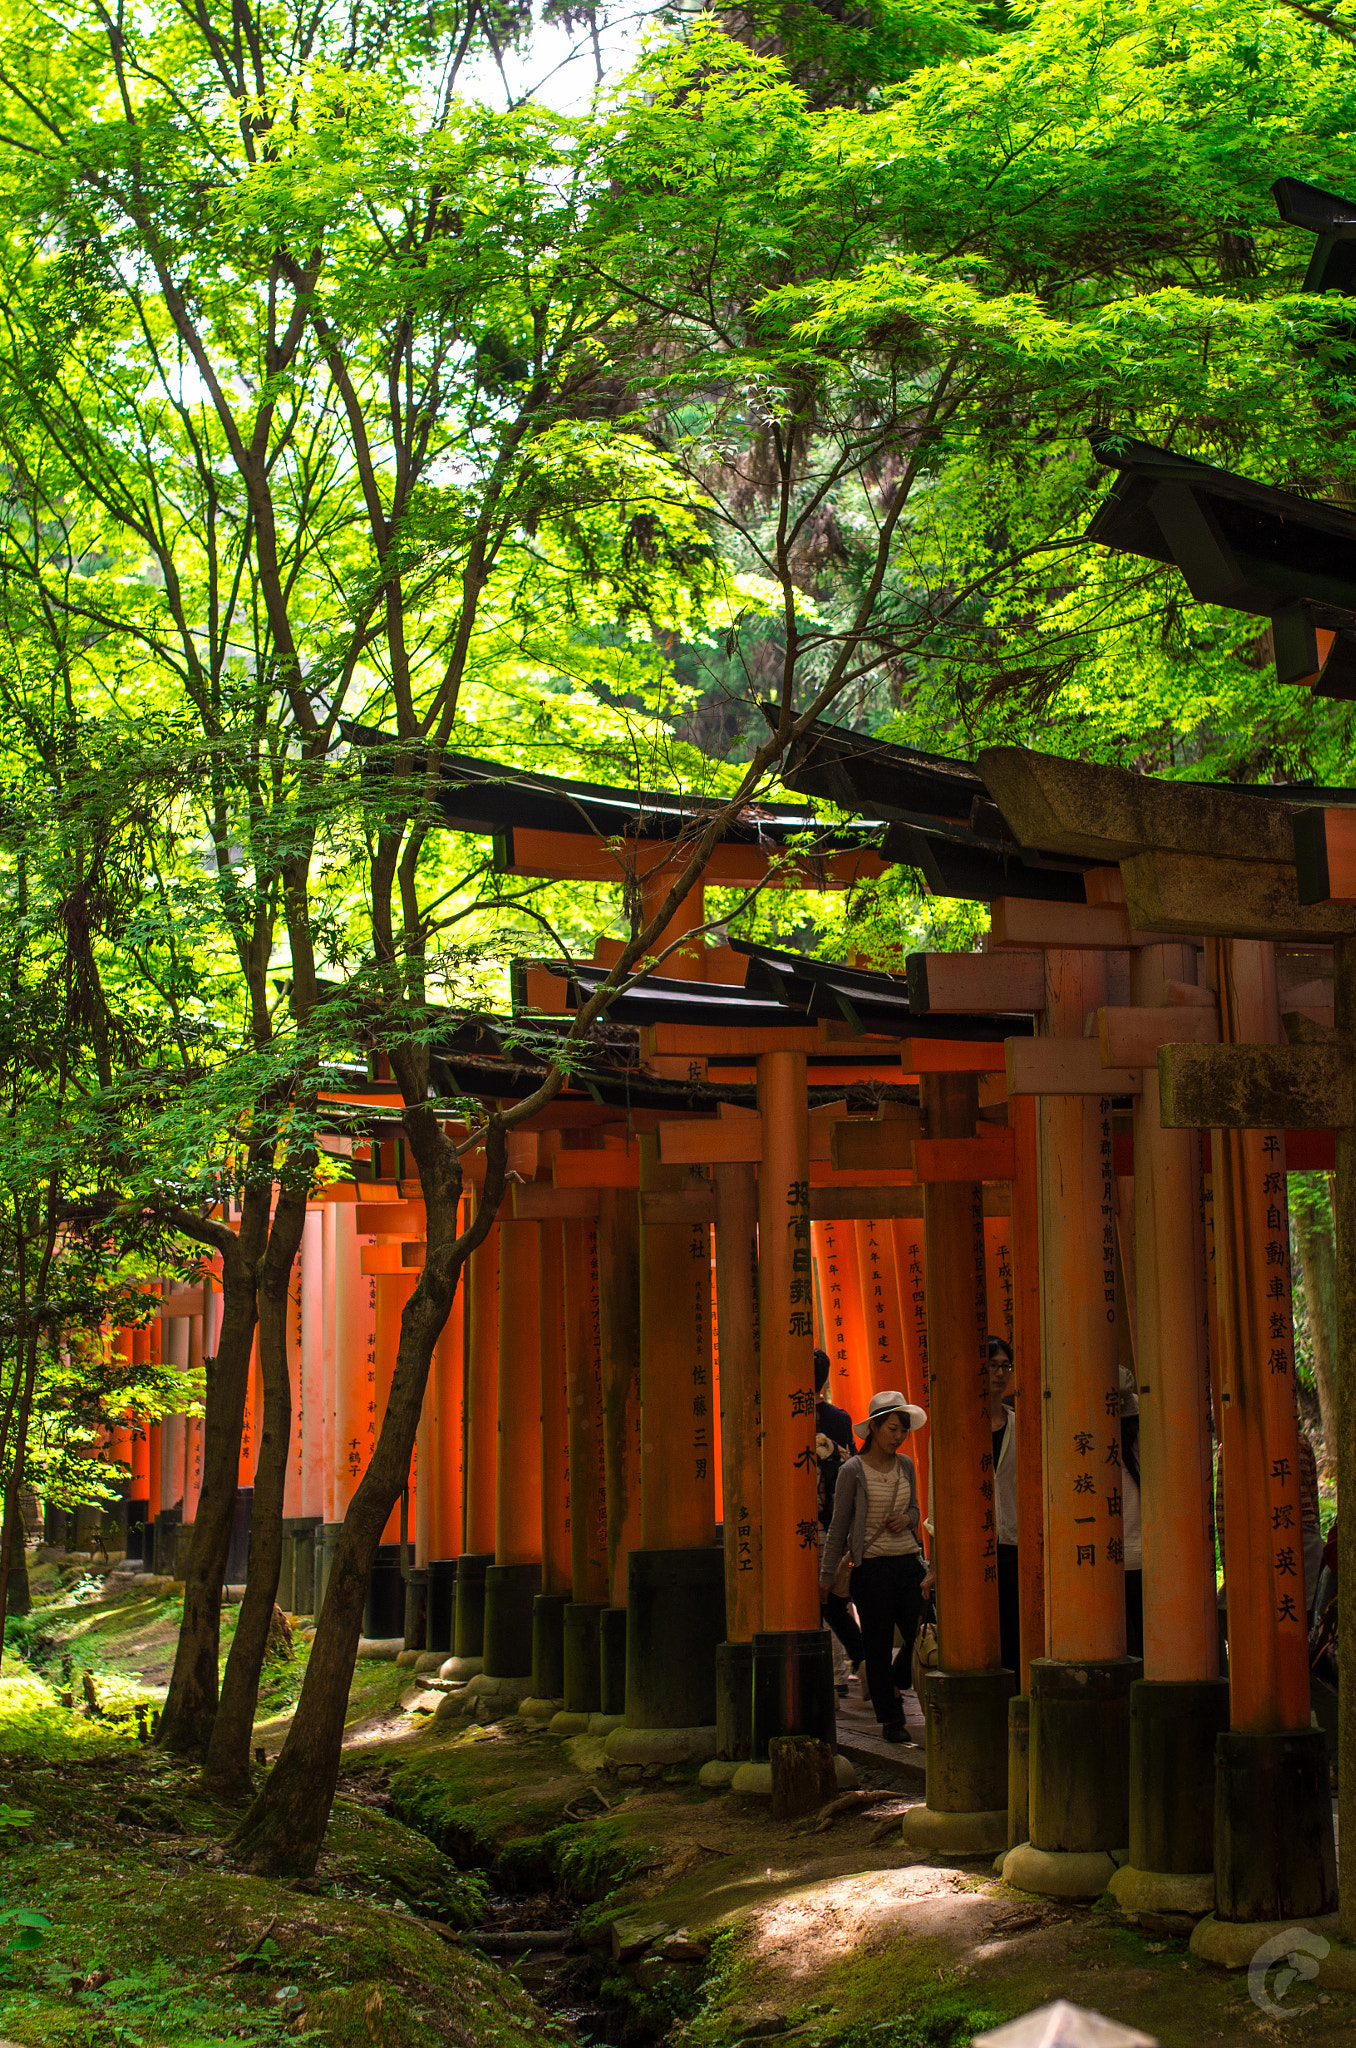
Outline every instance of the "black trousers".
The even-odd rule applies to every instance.
[[[912,1655],[922,1607],[921,1583],[924,1573],[923,1559],[915,1555],[896,1555],[866,1559],[852,1571],[850,1597],[859,1615],[868,1684],[877,1718],[884,1725],[898,1723],[903,1716],[894,1689],[908,1689],[912,1682]],[[893,1641],[896,1626],[901,1636],[901,1649],[895,1655]]]
[[[846,1597],[830,1594],[823,1604],[824,1616],[830,1629],[839,1640],[850,1663],[854,1665],[860,1662],[864,1654],[862,1632],[852,1614]]]

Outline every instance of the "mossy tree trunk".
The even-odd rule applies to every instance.
[[[290,1277],[303,1232],[312,1160],[299,1161],[301,1179],[293,1179],[280,1195],[260,1268],[257,1294],[259,1351],[263,1394],[263,1413],[252,1509],[249,1563],[245,1592],[221,1685],[221,1696],[207,1745],[203,1781],[210,1794],[225,1800],[243,1799],[253,1792],[250,1752],[260,1677],[272,1625],[281,1564],[283,1509],[291,1430],[291,1392],[287,1360],[287,1318]]]
[[[1291,1217],[1306,1303],[1311,1352],[1327,1466],[1331,1467],[1337,1459],[1339,1426],[1335,1362],[1338,1344],[1336,1247],[1329,1205],[1300,1198],[1291,1203]]]
[[[9,1573],[5,1611],[8,1615],[19,1616],[28,1614],[32,1607],[25,1541],[26,1534],[21,1501],[12,1524],[9,1555]]]
[[[220,1608],[238,1485],[240,1443],[257,1315],[257,1270],[268,1240],[272,1187],[271,1159],[256,1162],[242,1198],[239,1230],[196,1217],[175,1217],[186,1233],[218,1250],[222,1255],[223,1315],[216,1353],[204,1359],[205,1377],[202,1484],[187,1558],[184,1563],[184,1613],[171,1680],[157,1740],[172,1753],[205,1757],[218,1707]]]
[[[1356,1658],[1350,1646],[1356,1638],[1356,1427],[1356,1130],[1350,1126],[1336,1130],[1336,1172],[1334,1176],[1336,1383],[1339,1410],[1335,1441],[1339,1503],[1347,1504],[1338,1519],[1339,1640],[1338,1836],[1345,1825],[1348,1843],[1356,1839]],[[1356,938],[1340,935],[1334,940],[1334,1001],[1336,1030],[1346,1038],[1350,1057],[1356,1057]],[[1356,1884],[1349,1879],[1339,1887],[1340,1932],[1349,1941],[1356,1940]]]
[[[310,1875],[323,1842],[339,1770],[345,1717],[371,1570],[381,1535],[407,1479],[433,1348],[451,1312],[467,1256],[486,1237],[503,1195],[506,1141],[498,1127],[490,1131],[486,1181],[473,1225],[459,1236],[456,1223],[463,1176],[456,1149],[407,1077],[400,1075],[407,1101],[406,1128],[419,1169],[427,1216],[428,1260],[402,1314],[400,1341],[384,1419],[374,1452],[345,1516],[296,1713],[276,1765],[232,1840],[235,1851],[247,1868],[264,1875]]]

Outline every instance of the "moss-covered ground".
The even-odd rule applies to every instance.
[[[559,1738],[516,1719],[489,1727],[435,1719],[407,1674],[383,1663],[359,1663],[352,1690],[343,1776],[324,1856],[313,1880],[282,1886],[240,1875],[222,1847],[238,1815],[202,1799],[192,1770],[138,1739],[135,1707],[158,1698],[172,1655],[177,1609],[172,1597],[111,1599],[90,1579],[60,1587],[49,1570],[21,1663],[11,1654],[0,1687],[0,1909],[48,1923],[0,1925],[0,1943],[32,1940],[0,1961],[0,2037],[29,2048],[199,2048],[199,2044],[282,2039],[377,2048],[446,2042],[461,2048],[508,2048],[560,2038],[697,2048],[782,2039],[801,2048],[963,2048],[974,2033],[1061,1996],[1143,2029],[1168,2048],[1271,2039],[1328,2048],[1356,2039],[1356,1998],[1299,1981],[1281,1993],[1284,2018],[1257,2007],[1244,1980],[1196,1963],[1182,1940],[1125,1927],[1107,1909],[1056,1906],[1009,1891],[978,1862],[937,1865],[906,1849],[882,1808],[838,1816],[824,1831],[773,1823],[763,1803],[701,1791],[691,1770],[625,1786],[604,1770],[600,1741]],[[575,1928],[575,1951],[496,1965],[461,1943],[461,1929]],[[296,1661],[270,1667],[255,1737],[269,1757],[277,1752],[304,1668],[304,1645]],[[614,1959],[613,1924],[662,1931],[643,1954]],[[83,1713],[83,1671],[91,1671],[103,1717]],[[664,1929],[689,1938],[679,1956],[660,1953]]]

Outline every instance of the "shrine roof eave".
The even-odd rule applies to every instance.
[[[1086,530],[1086,538],[1112,550],[1179,567],[1195,597],[1252,615],[1270,617],[1291,604],[1305,604],[1315,624],[1339,630],[1356,622],[1356,513],[1328,501],[1261,484],[1206,463],[1135,440],[1099,435],[1090,442],[1098,461],[1119,472],[1111,491]]]
[[[556,832],[591,839],[676,840],[720,807],[719,802],[670,792],[638,791],[522,770],[472,756],[448,753],[441,756],[437,804],[447,828],[492,836],[520,829]],[[821,823],[809,807],[761,802],[751,805],[728,826],[723,839],[730,844],[787,846],[814,832],[818,851],[851,851],[871,845],[882,821],[866,817],[846,825]],[[381,755],[395,746],[392,736],[362,724],[344,723],[340,730],[346,741],[369,750],[367,773],[381,774]]]

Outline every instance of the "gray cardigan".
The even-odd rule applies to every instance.
[[[864,1550],[869,1497],[860,1454],[846,1460],[838,1472],[832,1520],[823,1549],[820,1568],[820,1585],[831,1585],[846,1547],[855,1566],[861,1563]],[[906,1511],[906,1523],[917,1540],[920,1523],[915,1469],[912,1459],[898,1452],[894,1462],[907,1482],[909,1505]]]

